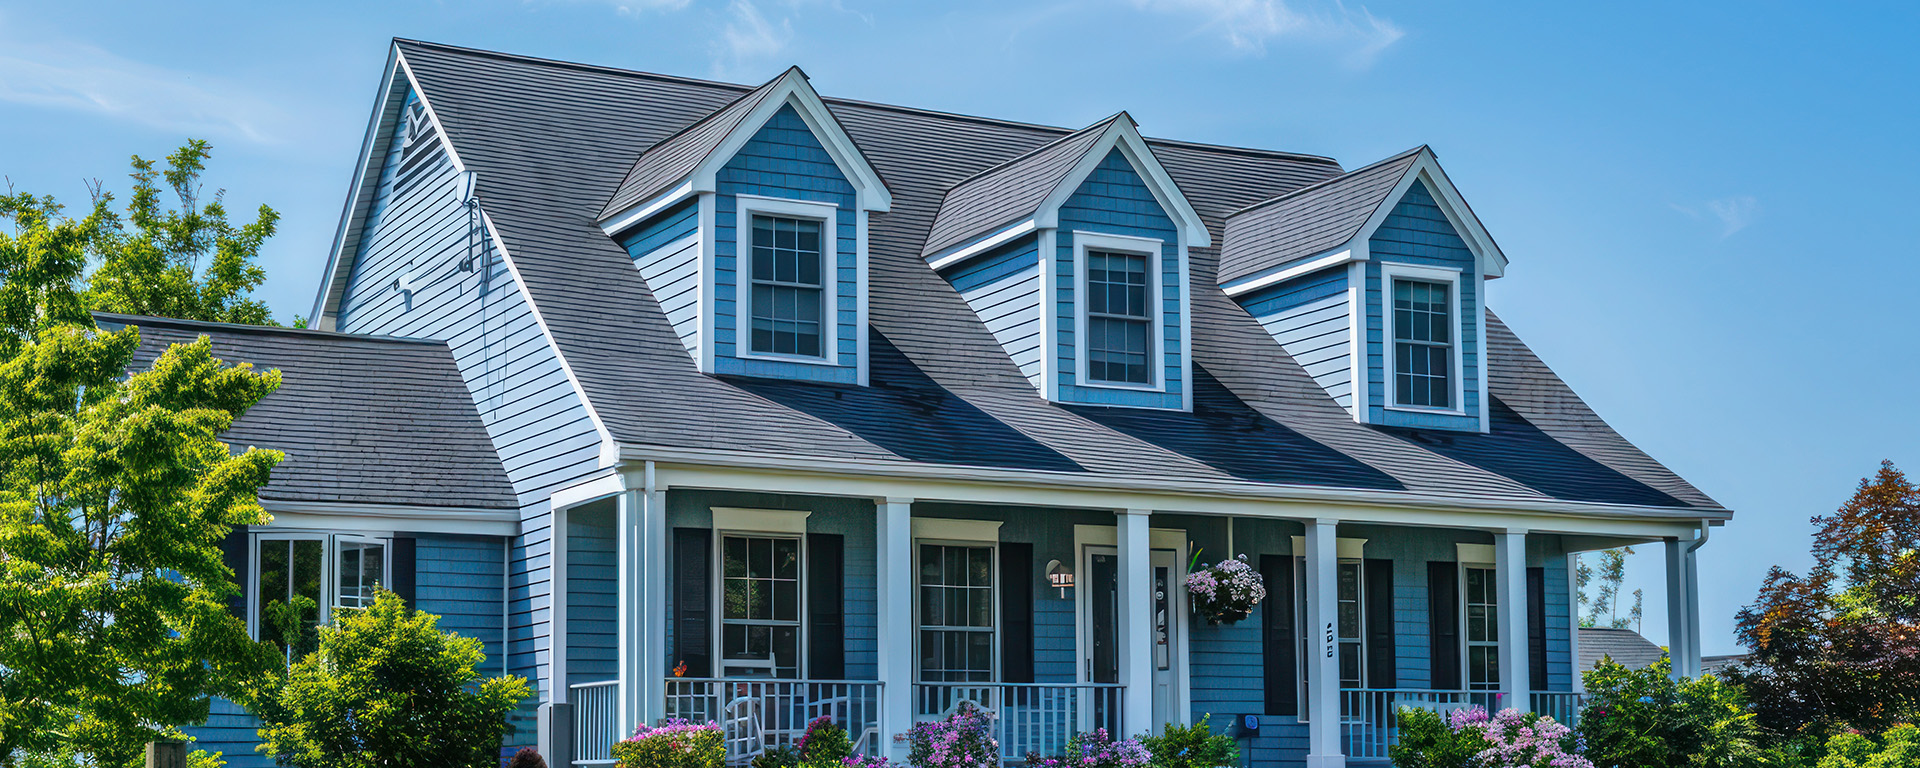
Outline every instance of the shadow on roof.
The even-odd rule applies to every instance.
[[[739,388],[840,427],[869,442],[909,460],[941,464],[1071,472],[1085,471],[1079,464],[996,419],[933,381],[916,367],[877,330],[871,333],[869,386],[862,387],[730,376],[720,377]]]
[[[1486,434],[1376,427],[1381,432],[1411,442],[1421,448],[1507,478],[1558,500],[1600,503],[1673,507],[1687,507],[1684,503],[1663,492],[1643,484],[1579,452],[1543,432],[1495,397],[1490,404],[1491,430]]]
[[[1240,400],[1201,366],[1194,365],[1194,411],[1188,412],[1083,406],[1065,406],[1077,414],[1142,441],[1182,455],[1243,480],[1259,482],[1389,490],[1405,488],[1391,476],[1317,442],[1265,416]]]

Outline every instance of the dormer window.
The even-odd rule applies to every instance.
[[[1153,385],[1152,367],[1149,363],[1153,356],[1152,332],[1154,325],[1149,303],[1152,257],[1144,253],[1126,253],[1088,248],[1085,255],[1086,269],[1085,293],[1086,299],[1087,378],[1091,384]]]
[[[1402,406],[1451,408],[1453,337],[1449,330],[1452,324],[1449,295],[1452,285],[1422,280],[1396,279],[1393,284],[1395,359],[1395,403]]]
[[[750,350],[751,354],[824,358],[822,338],[823,282],[822,220],[755,215],[751,216],[751,329]]]

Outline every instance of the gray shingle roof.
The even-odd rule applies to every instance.
[[[264,500],[513,510],[518,504],[465,383],[445,342],[416,340],[106,314],[95,315],[105,327],[138,326],[142,340],[133,365],[143,371],[172,344],[191,342],[203,335],[212,338],[214,353],[227,363],[250,363],[258,370],[281,370],[282,386],[240,417],[223,437],[237,449],[253,445],[286,453],[259,496]]]
[[[1221,284],[1262,273],[1322,253],[1353,238],[1418,158],[1423,146],[1356,170],[1280,196],[1231,214],[1227,219],[1220,261],[1219,280]]]
[[[766,97],[787,74],[782,74],[643,152],[599,215],[603,218],[664,193],[698,167]],[[795,66],[787,72],[805,77]]]
[[[1434,434],[1357,425],[1257,323],[1220,291],[1196,287],[1193,295],[1194,357],[1201,390],[1194,413],[1117,413],[1055,405],[1040,398],[973,311],[921,258],[942,204],[954,186],[1074,133],[1062,129],[838,99],[825,100],[894,196],[892,210],[870,218],[871,386],[866,388],[708,376],[698,372],[625,252],[597,228],[594,221],[644,149],[721,109],[750,88],[398,40],[400,50],[467,167],[478,172],[480,198],[559,349],[609,433],[622,445],[809,457],[1003,467],[1181,481],[1239,481],[1404,490],[1510,500],[1717,505],[1613,433],[1501,326],[1489,349],[1494,398],[1506,408],[1490,435]],[[1337,163],[1312,156],[1149,139],[1153,152],[1217,239],[1230,213],[1340,174]],[[1218,250],[1193,250],[1192,285],[1214,286]],[[1302,462],[1295,470],[1254,455],[1266,448]],[[1210,443],[1239,441],[1238,453],[1222,453]],[[1441,450],[1460,438],[1472,446]]]
[[[921,252],[930,255],[989,233],[1034,214],[1044,200],[1062,181],[1115,121],[1133,119],[1122,112],[978,174],[956,185],[946,194],[928,234]]]
[[[1606,657],[1630,669],[1647,668],[1666,656],[1665,650],[1632,630],[1620,629],[1583,627],[1578,630],[1579,654],[1578,674],[1593,670],[1601,658]]]

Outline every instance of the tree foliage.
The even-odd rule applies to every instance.
[[[1580,617],[1580,626],[1638,630],[1643,614],[1643,591],[1636,589],[1631,593],[1633,601],[1624,617],[1619,612],[1620,594],[1625,578],[1627,556],[1635,554],[1631,546],[1598,552],[1600,564],[1597,570],[1580,556],[1575,574],[1578,609],[1586,609],[1586,613]],[[1595,596],[1590,599],[1587,595],[1587,586],[1596,578],[1599,582]]]
[[[1592,763],[1601,768],[1664,768],[1668,766],[1695,766],[1701,768],[1754,768],[1779,762],[1762,744],[1763,734],[1740,690],[1711,676],[1674,681],[1669,660],[1663,659],[1650,667],[1634,670],[1607,659],[1582,676],[1588,697],[1576,730]]]
[[[1763,725],[1785,735],[1824,739],[1851,727],[1877,733],[1896,723],[1920,719],[1920,491],[1891,462],[1883,462],[1875,476],[1861,480],[1855,495],[1833,514],[1814,517],[1813,569],[1803,578],[1777,566],[1770,570],[1755,602],[1738,612],[1737,639],[1753,653],[1748,664],[1729,673],[1754,697]]]
[[[283,678],[262,693],[252,707],[262,720],[260,750],[284,764],[306,768],[490,768],[498,764],[506,713],[530,693],[525,679],[509,676],[481,680],[476,668],[485,659],[480,641],[437,629],[438,616],[408,610],[399,596],[380,589],[372,606],[363,610],[337,609],[330,624],[321,626],[318,650],[296,661]]]

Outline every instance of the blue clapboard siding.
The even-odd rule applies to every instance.
[[[1059,399],[1065,402],[1180,409],[1186,384],[1182,374],[1180,257],[1176,227],[1122,153],[1115,148],[1061,206],[1058,215],[1056,277],[1058,328]],[[1163,334],[1159,344],[1162,352],[1155,384],[1165,386],[1160,392],[1081,385],[1077,375],[1076,304],[1078,292],[1073,236],[1075,230],[1160,239],[1163,243],[1159,274]]]
[[[615,504],[610,499],[567,510],[567,681],[569,685],[617,679],[618,627],[618,571]]]
[[[552,490],[581,481],[597,469],[600,439],[583,404],[502,258],[454,195],[455,169],[436,135],[429,135],[401,149],[402,125],[386,130],[375,154],[386,158],[374,209],[355,253],[351,276],[342,301],[338,327],[341,331],[446,339],[467,382],[521,504],[522,534],[513,540],[508,644],[510,672],[530,678],[546,696],[550,586],[548,561],[550,521],[546,499]],[[530,699],[516,719],[508,744],[532,743]],[[409,295],[397,290],[394,283],[404,276],[416,287]],[[480,197],[485,200],[488,180],[480,178]],[[471,259],[471,272],[459,267]]]
[[[228,768],[270,768],[276,764],[272,759],[256,751],[259,740],[257,733],[259,722],[238,705],[223,699],[214,699],[211,703],[209,719],[204,725],[183,729],[194,741],[188,749],[223,753]]]
[[[1365,266],[1368,284],[1366,289],[1369,422],[1383,425],[1478,431],[1481,393],[1479,318],[1483,306],[1477,292],[1477,266],[1472,254],[1422,182],[1415,182],[1368,241],[1372,259]],[[1392,390],[1385,380],[1385,355],[1391,351],[1390,340],[1384,340],[1383,291],[1391,289],[1382,283],[1381,265],[1384,261],[1459,269],[1458,345],[1455,350],[1463,364],[1464,415],[1410,412],[1385,408]]]
[[[858,299],[857,216],[853,186],[791,105],[783,106],[719,171],[716,178],[715,210],[714,317],[715,372],[847,383],[857,382]],[[831,332],[837,340],[837,359],[824,364],[745,358],[748,319],[745,308],[742,249],[737,246],[738,198],[742,194],[825,203],[837,205],[836,232],[828,236],[835,245],[832,277],[837,283],[837,297],[824,318],[832,323]]]
[[[1037,236],[1030,235],[1002,245],[948,269],[942,273],[968,303],[1030,382],[1039,388],[1043,370],[1042,319]]]
[[[440,616],[439,629],[482,640],[487,659],[479,671],[488,676],[504,674],[503,636],[505,575],[507,564],[506,540],[497,537],[435,535],[416,535],[416,593],[414,608]]]
[[[1351,326],[1348,293],[1348,271],[1342,266],[1285,281],[1241,296],[1238,301],[1334,400],[1349,411],[1353,410]]]
[[[622,243],[631,256],[654,297],[691,356],[697,361],[700,356],[699,301],[701,290],[700,249],[697,237],[699,199],[695,197],[664,211],[625,237]]]

